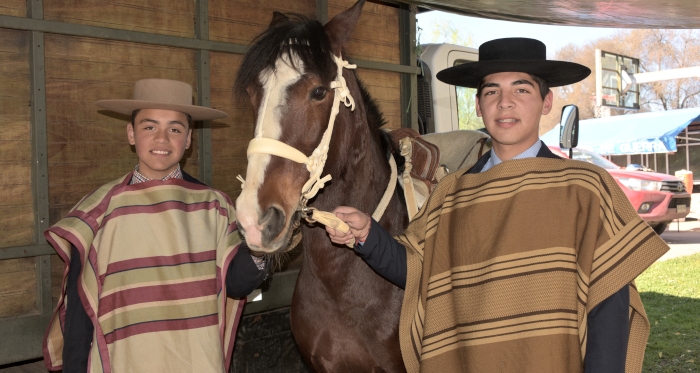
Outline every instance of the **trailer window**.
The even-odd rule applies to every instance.
[[[472,88],[459,87],[455,87],[456,89],[457,106],[458,112],[459,130],[476,130],[484,127],[482,118],[477,116],[475,100],[476,89]]]
[[[485,127],[482,118],[477,116],[476,111],[476,105],[475,101],[476,89],[472,88],[459,87],[455,86],[456,92],[459,129],[462,130],[477,130]],[[474,62],[472,61],[461,59],[459,59],[454,62],[454,66],[461,65],[459,64]]]

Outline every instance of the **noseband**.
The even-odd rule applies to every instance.
[[[250,142],[247,151],[248,158],[252,154],[267,154],[285,158],[304,165],[310,174],[309,178],[302,188],[302,194],[296,210],[301,212],[301,216],[311,223],[318,222],[345,233],[349,232],[349,227],[332,213],[320,211],[307,206],[307,202],[317,194],[333,176],[329,174],[321,177],[327,157],[335,120],[338,113],[341,102],[353,112],[355,103],[343,75],[343,68],[355,70],[356,66],[341,58],[331,54],[337,68],[337,75],[335,80],[331,82],[330,87],[335,91],[334,100],[327,128],[319,144],[308,157],[297,149],[285,143],[271,138],[263,137],[262,124],[266,118],[262,118],[255,136]],[[378,222],[381,218],[395,189],[397,177],[396,165],[393,157],[389,157],[390,164],[392,172],[388,187],[372,217]],[[265,114],[269,95],[265,95],[266,97],[260,112]],[[245,181],[239,174],[238,178],[242,183],[243,189]]]

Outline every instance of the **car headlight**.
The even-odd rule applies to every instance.
[[[630,189],[638,191],[661,191],[662,182],[658,181],[646,180],[634,178],[619,178],[620,182],[625,186]]]

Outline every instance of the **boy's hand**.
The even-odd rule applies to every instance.
[[[371,220],[368,215],[354,208],[345,206],[339,206],[332,211],[337,217],[343,221],[349,226],[350,230],[348,233],[343,233],[327,226],[326,230],[332,242],[339,244],[348,244],[352,242],[353,236],[357,242],[364,242],[368,235],[371,224]]]

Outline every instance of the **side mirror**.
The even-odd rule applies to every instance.
[[[560,148],[569,148],[569,157],[572,158],[572,149],[577,146],[578,142],[579,124],[579,116],[578,107],[575,105],[565,105],[562,110],[560,140]]]

